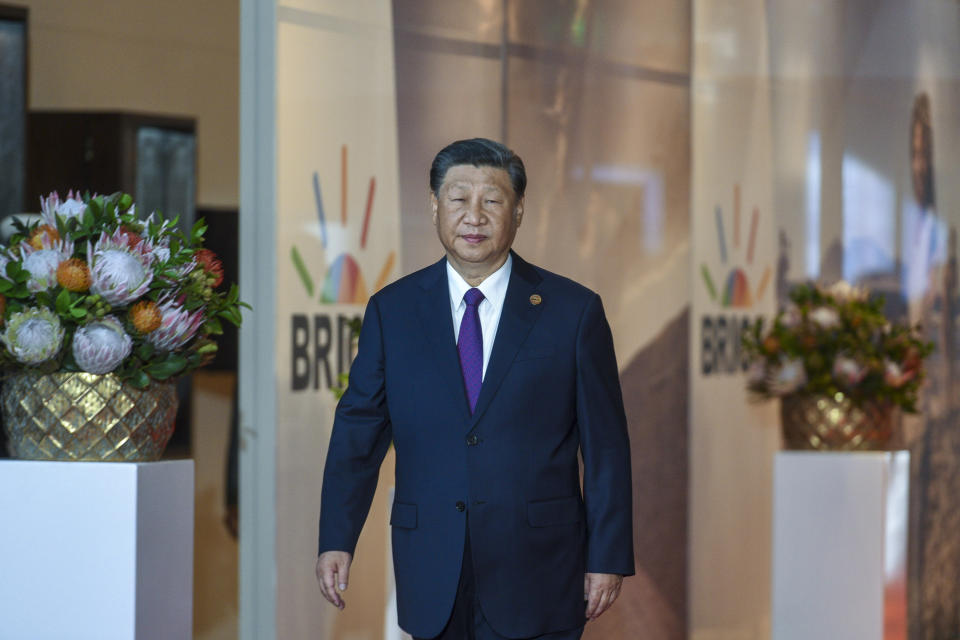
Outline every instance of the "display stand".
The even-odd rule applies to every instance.
[[[0,460],[0,635],[6,640],[131,640],[178,640],[191,638],[194,495],[194,468],[192,460],[146,463],[98,463],[15,461]]]
[[[808,640],[830,638],[849,640],[877,640],[906,639],[906,567],[908,506],[909,452],[807,452],[789,451],[777,453],[774,473],[772,640]]]

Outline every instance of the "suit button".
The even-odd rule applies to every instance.
[[[464,502],[462,501],[457,501],[455,505],[455,507],[458,512],[462,512],[465,511],[466,506]]]
[[[471,446],[475,446],[479,443],[479,439],[477,435],[475,434],[471,434],[467,437],[466,441],[467,445]]]

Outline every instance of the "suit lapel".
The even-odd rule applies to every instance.
[[[539,285],[541,279],[533,267],[520,258],[516,253],[511,252],[513,259],[511,273],[491,356],[481,388],[475,411],[470,421],[470,429],[474,427],[491,402],[510,367],[519,349],[540,313],[541,306],[532,304],[529,298]],[[454,350],[455,363],[460,367]],[[449,317],[449,301],[447,314]]]
[[[446,258],[443,258],[426,271],[420,285],[423,290],[417,304],[417,313],[428,342],[434,347],[425,354],[425,358],[432,358],[435,370],[439,372],[440,378],[446,386],[445,392],[461,400],[456,403],[461,409],[464,420],[470,420],[469,410],[454,336],[450,302],[449,288],[446,271]]]

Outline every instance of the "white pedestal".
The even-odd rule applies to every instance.
[[[774,487],[772,640],[880,640],[906,637],[906,564],[908,505],[909,455],[908,451],[843,453],[781,452],[776,456]]]
[[[178,640],[191,638],[192,617],[193,508],[194,472],[192,460],[147,463],[98,463],[14,461],[0,460],[0,636],[5,640],[154,640]]]

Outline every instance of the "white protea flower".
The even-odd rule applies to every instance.
[[[38,249],[28,242],[21,243],[20,248],[23,268],[31,274],[26,287],[32,292],[45,291],[57,285],[56,271],[60,263],[72,257],[74,246],[71,240],[53,240],[48,236],[44,235],[40,237],[42,248]],[[4,275],[6,265],[4,264]]]
[[[183,346],[194,336],[204,320],[204,312],[203,308],[192,311],[188,311],[180,304],[169,298],[158,301],[158,309],[161,314],[162,318],[160,327],[146,335],[145,339],[160,351],[168,352],[173,351]]]
[[[11,315],[2,336],[2,340],[10,352],[19,362],[30,365],[36,365],[51,359],[59,352],[63,342],[64,330],[57,315],[47,308],[33,307]]]
[[[95,374],[106,374],[117,368],[130,353],[132,349],[132,339],[125,331],[121,322],[115,316],[106,316],[101,319],[90,323],[77,329],[74,335],[72,346],[74,358],[78,366],[84,371]]]
[[[56,228],[56,220],[58,217],[63,221],[82,216],[86,210],[87,206],[80,198],[79,190],[76,194],[71,190],[68,195],[66,200],[61,201],[57,192],[50,193],[47,198],[41,197],[41,214],[45,223]]]
[[[813,310],[809,315],[810,320],[823,329],[831,329],[837,327],[840,323],[840,317],[837,311],[828,307],[822,306]]]
[[[6,268],[9,263],[14,260],[10,255],[8,251],[5,247],[0,247],[0,278],[7,279],[7,275]]]
[[[782,358],[778,365],[768,372],[768,378],[767,383],[771,394],[779,396],[787,395],[797,390],[807,382],[807,377],[802,359],[792,359]]]
[[[865,288],[854,286],[843,280],[840,280],[824,290],[838,300],[843,301],[864,301],[868,299],[869,295],[869,291]]]
[[[112,235],[103,233],[94,247],[87,246],[91,272],[91,291],[101,296],[111,305],[118,306],[134,301],[148,291],[154,275],[153,268],[154,257],[152,244],[144,240],[131,247],[126,233],[119,230]]]

